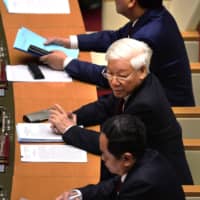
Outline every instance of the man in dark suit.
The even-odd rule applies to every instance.
[[[174,19],[171,15],[162,5],[162,0],[129,0],[131,1],[121,0],[116,2],[116,9],[118,13],[128,18],[131,21],[116,31],[102,31],[91,34],[82,34],[75,36],[71,36],[68,38],[50,38],[47,40],[47,44],[55,43],[70,48],[78,48],[82,51],[88,51],[105,52],[110,45],[115,41],[122,38],[130,37],[144,42],[149,45],[153,52],[153,54],[150,66],[150,71],[154,73],[160,81],[163,87],[171,106],[195,106],[191,78],[191,72],[188,58],[184,44],[184,42]],[[100,66],[86,62],[82,62],[76,59],[72,59],[68,57],[62,52],[57,51],[49,55],[41,57],[41,61],[45,62],[51,67],[58,70],[65,70],[68,74],[74,78],[101,86],[102,87],[109,87],[108,81],[102,76],[102,70],[104,70],[104,66]]]
[[[112,117],[103,124],[99,139],[100,147],[102,154],[102,159],[111,173],[119,175],[106,181],[103,181],[96,185],[90,185],[61,194],[56,200],[67,200],[74,195],[80,196],[76,199],[78,200],[82,199],[87,200],[138,200],[147,200],[151,199],[160,200],[184,200],[185,196],[181,185],[176,176],[173,169],[166,159],[156,151],[146,148],[146,139],[145,126],[137,117],[127,114],[123,114]]]
[[[133,39],[125,38],[113,43],[108,50],[106,56],[108,63],[107,70],[102,73],[108,80],[113,93],[100,99],[97,101],[84,106],[72,113],[66,113],[58,104],[51,108],[49,120],[56,131],[62,133],[64,141],[68,143],[96,154],[100,154],[99,145],[99,134],[95,132],[80,127],[75,125],[91,126],[90,125],[102,124],[107,119],[121,112],[138,116],[145,124],[147,131],[147,146],[157,150],[163,154],[170,162],[173,166],[182,184],[192,184],[192,179],[185,156],[182,140],[182,136],[181,129],[165,95],[158,79],[152,73],[148,73],[152,51],[145,43]],[[125,102],[122,109],[119,108],[121,100],[125,100]]]

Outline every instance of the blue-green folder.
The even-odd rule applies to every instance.
[[[14,44],[13,48],[29,53],[28,50],[28,49],[30,45],[33,45],[45,50],[49,51],[60,50],[66,53],[66,55],[72,58],[77,58],[79,53],[79,50],[77,49],[68,49],[64,47],[57,45],[44,45],[44,43],[46,40],[47,39],[35,33],[24,27],[23,27],[18,30]]]

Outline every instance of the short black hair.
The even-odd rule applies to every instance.
[[[149,9],[153,9],[160,8],[162,6],[163,0],[137,0],[138,4],[143,8]]]
[[[111,118],[104,122],[101,128],[101,134],[105,134],[105,135],[108,140],[108,150],[118,159],[120,159],[123,153],[128,152],[135,156],[137,158],[136,159],[142,156],[144,152],[146,145],[146,131],[144,123],[137,117],[132,115],[126,114],[120,114],[122,115],[117,115]]]

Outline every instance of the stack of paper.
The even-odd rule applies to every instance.
[[[27,144],[20,144],[21,160],[21,161],[26,162],[87,162],[87,152],[78,148],[62,143],[64,144],[55,144],[55,142],[63,142],[62,137],[61,135],[57,135],[52,131],[50,123],[18,123],[16,126],[16,130],[19,143],[20,142],[25,142],[30,144]],[[52,142],[52,144],[31,144],[29,143],[31,142],[35,143],[40,142]]]
[[[50,123],[18,123],[16,126],[17,135],[19,143],[20,142],[63,142],[62,137],[63,136],[54,133],[50,126],[51,126]]]

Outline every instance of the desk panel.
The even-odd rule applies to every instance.
[[[48,108],[57,103],[61,105],[67,111],[71,111],[79,107],[96,99],[96,91],[95,87],[88,84],[86,84],[76,81],[78,82],[66,83],[58,83],[54,84],[50,83],[14,83],[13,85],[15,104],[15,121],[17,123],[22,122],[22,118],[24,114]],[[99,169],[100,164],[99,161],[99,157],[88,153],[88,158],[89,162],[84,164],[54,163],[47,164],[41,163],[25,163],[20,161],[19,143],[16,140],[15,156],[15,160],[14,175],[24,175],[28,176],[32,175],[37,176],[51,176],[53,170],[53,176],[71,176],[83,178],[94,176],[98,179]],[[92,128],[97,130],[99,127],[94,127]]]
[[[19,144],[15,138],[14,172],[12,186],[12,200],[19,200],[20,197],[26,197],[30,200],[36,200],[53,199],[59,194],[64,191],[78,186],[82,186],[91,183],[95,183],[99,180],[100,168],[100,157],[88,153],[88,163],[29,163],[21,162],[20,157]],[[47,108],[57,103],[64,107],[68,111],[72,110],[97,99],[96,91],[96,87],[88,84],[82,83],[78,81],[74,81],[70,83],[13,83],[15,123],[22,122],[22,118],[24,114]],[[9,14],[6,9],[2,1],[0,1],[0,7],[5,33],[8,48],[10,63],[13,64],[25,64],[35,58],[27,54],[14,49],[13,50],[13,45],[16,35],[18,29],[22,26],[26,27],[43,36],[62,36],[64,37],[70,34],[84,33],[85,30],[77,0],[69,0],[71,10],[71,14],[67,15],[51,15],[15,14]],[[80,53],[80,59],[90,61],[90,53]],[[98,127],[89,127],[93,129],[98,130]]]
[[[72,188],[73,188],[75,184],[78,188],[85,185],[85,180],[75,179],[75,178],[55,177],[36,177],[30,176],[32,177],[20,177],[20,179],[17,177],[13,177],[13,188],[12,192],[11,197],[12,200],[18,200],[22,197],[26,198],[29,200],[53,200],[64,191],[67,191]],[[88,178],[87,182],[95,182],[92,178]]]

